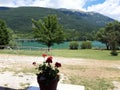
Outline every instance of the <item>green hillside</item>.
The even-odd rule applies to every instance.
[[[41,19],[50,14],[56,14],[58,17],[59,21],[63,26],[66,29],[74,29],[78,31],[85,32],[97,31],[98,29],[98,28],[102,27],[107,23],[112,21],[114,20],[110,18],[97,13],[91,12],[85,12],[75,11],[64,9],[53,9],[49,8],[33,7],[26,7],[10,8],[5,8],[1,7],[0,10],[0,19],[1,19],[5,20],[8,26],[9,27],[15,31],[15,33],[31,32],[32,30],[31,31],[32,25],[31,20],[32,18],[37,20],[40,19]]]

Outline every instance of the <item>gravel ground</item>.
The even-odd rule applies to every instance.
[[[34,61],[38,62],[42,62],[42,57],[34,56],[15,55],[7,54],[0,54],[0,78],[1,76],[0,83],[0,90],[10,90],[10,89],[1,89],[4,87],[8,88],[10,87],[11,89],[12,90],[16,90],[16,89],[19,90],[24,88],[30,85],[31,83],[36,82],[36,75],[32,74],[16,73],[15,73],[11,71],[7,71],[3,69],[8,68],[14,68],[19,70],[21,68],[19,67],[28,66],[32,66],[32,62]],[[105,60],[107,61],[99,60],[90,60],[78,58],[68,58],[58,57],[54,57],[53,61],[61,62],[62,64],[75,65],[85,65],[89,67],[89,66],[91,67],[95,66],[93,67],[110,67],[119,68],[120,70],[120,61],[109,61]],[[116,88],[113,90],[120,90],[120,82],[118,82],[114,81],[113,84],[114,84]],[[13,87],[14,89],[12,89]]]

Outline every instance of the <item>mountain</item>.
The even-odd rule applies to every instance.
[[[0,10],[7,10],[11,8],[8,7],[0,7]]]
[[[31,32],[32,30],[32,24],[31,20],[32,18],[38,20],[38,19],[42,19],[46,16],[52,14],[56,14],[58,17],[59,22],[62,24],[65,29],[74,29],[78,31],[85,32],[97,31],[100,27],[104,27],[106,23],[114,21],[114,20],[106,16],[102,15],[98,13],[92,12],[88,12],[78,11],[66,9],[54,9],[50,8],[34,7],[24,7],[12,8],[4,7],[0,7],[0,19],[1,19],[5,20],[8,26],[9,27],[15,31],[16,33]]]

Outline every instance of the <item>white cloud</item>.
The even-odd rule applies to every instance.
[[[87,10],[89,11],[93,11],[98,12],[102,14],[110,17],[120,21],[120,0],[107,0],[102,4],[94,5],[90,7],[89,6]]]
[[[14,0],[0,0],[0,6],[9,6],[7,7],[11,6]]]
[[[12,2],[14,0],[0,0],[0,4],[4,4]]]
[[[57,0],[57,4],[58,3],[56,7],[58,8],[62,8],[75,9],[82,9],[83,5],[84,7],[85,1],[86,0]],[[53,1],[54,5],[56,4],[54,3]],[[51,0],[51,1],[52,1],[53,0]]]
[[[35,0],[33,4],[31,5],[34,6],[39,6],[44,7],[57,8],[61,8],[74,9],[85,10],[82,8],[84,5],[86,0]]]
[[[49,2],[49,0],[34,0],[33,4],[29,5],[32,6],[43,7],[47,7],[49,5],[47,5]]]
[[[35,6],[44,7],[57,8],[61,8],[76,9],[82,9],[83,11],[83,8],[82,8],[87,0],[0,0],[0,6],[10,6],[14,7],[19,6],[27,6],[25,5],[30,6]]]
[[[32,4],[33,0],[18,0],[16,3],[14,0],[15,4],[15,5],[20,6],[24,6]]]
[[[27,6],[28,5],[29,6],[30,4],[31,6],[34,0],[0,0],[0,6],[4,6],[13,7],[23,6]]]

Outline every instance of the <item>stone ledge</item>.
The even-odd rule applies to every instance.
[[[68,84],[64,84],[58,83],[58,85],[57,90],[69,90],[67,89],[72,90],[85,90],[85,87],[80,85],[76,85]],[[35,84],[30,85],[30,87],[26,90],[39,90],[39,86],[38,85],[34,83]]]

